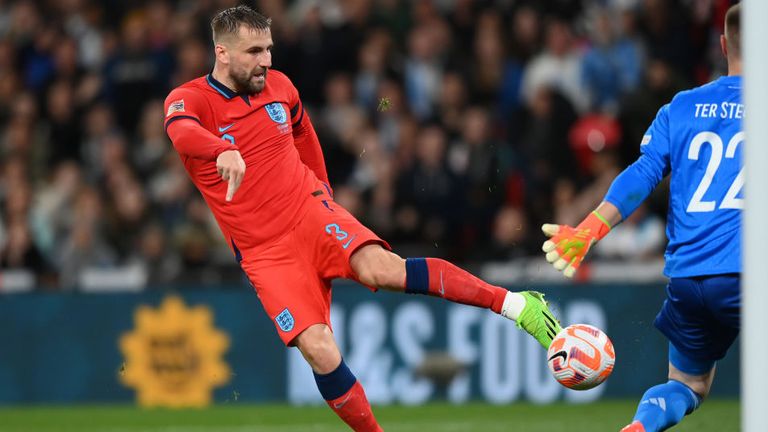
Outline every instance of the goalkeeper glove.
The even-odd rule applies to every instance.
[[[544,242],[542,249],[546,254],[546,258],[557,270],[562,271],[566,277],[572,278],[592,245],[604,237],[611,229],[610,223],[594,210],[575,228],[566,225],[546,224],[542,225],[542,230],[550,239]]]

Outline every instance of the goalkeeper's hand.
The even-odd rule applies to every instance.
[[[557,270],[562,271],[566,277],[572,278],[592,245],[607,235],[611,228],[607,220],[594,210],[575,228],[566,225],[548,224],[542,225],[542,230],[550,239],[544,242],[542,249],[546,254],[546,258]]]

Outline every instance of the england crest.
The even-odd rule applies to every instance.
[[[276,102],[265,105],[265,109],[272,120],[277,123],[282,124],[287,121],[287,117],[286,112],[282,104],[278,102]]]
[[[287,307],[275,318],[275,320],[281,330],[285,332],[290,332],[294,327],[295,322],[293,317]]]

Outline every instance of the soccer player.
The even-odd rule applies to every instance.
[[[165,100],[165,127],[192,180],[211,209],[227,241],[286,346],[297,346],[312,368],[319,391],[333,411],[355,431],[381,431],[360,384],[343,361],[330,327],[331,279],[350,277],[373,290],[382,289],[440,297],[446,300],[486,308],[514,321],[547,348],[560,328],[539,292],[513,292],[488,284],[444,260],[432,258],[402,258],[391,252],[389,246],[333,200],[319,142],[296,89],[285,75],[271,68],[272,47],[271,20],[243,5],[221,11],[211,21],[216,62],[211,73],[175,88]]]
[[[677,94],[670,103],[662,107],[642,140],[640,157],[614,180],[602,203],[575,228],[563,225],[546,224],[541,228],[550,238],[542,245],[548,261],[571,278],[592,245],[608,234],[612,227],[631,214],[667,174],[671,174],[665,274],[670,280],[667,286],[667,297],[654,323],[669,340],[669,381],[646,390],[641,400],[632,423],[624,428],[624,432],[652,432],[665,430],[681,421],[683,417],[697,409],[710,390],[714,375],[716,361],[722,359],[737,336],[740,328],[741,212],[743,201],[741,194],[744,179],[740,159],[744,138],[742,127],[744,108],[741,99],[740,7],[735,4],[725,15],[725,35],[721,36],[721,48],[728,61],[728,75],[703,86]]]

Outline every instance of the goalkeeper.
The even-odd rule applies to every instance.
[[[654,432],[668,429],[697,408],[710,391],[715,372],[715,361],[722,359],[737,336],[740,328],[741,221],[743,174],[740,158],[744,139],[742,124],[744,109],[741,99],[740,6],[735,4],[725,15],[725,35],[721,35],[721,48],[728,61],[728,75],[703,86],[677,94],[670,103],[662,107],[642,140],[640,158],[614,180],[603,202],[575,228],[563,225],[544,224],[541,229],[551,238],[542,245],[547,259],[568,278],[573,277],[591,246],[610,232],[611,228],[630,215],[665,176],[670,175],[670,187],[665,274],[670,280],[666,288],[667,296],[654,324],[669,340],[669,373],[667,382],[648,389],[642,397],[632,423],[624,428],[623,432]]]

